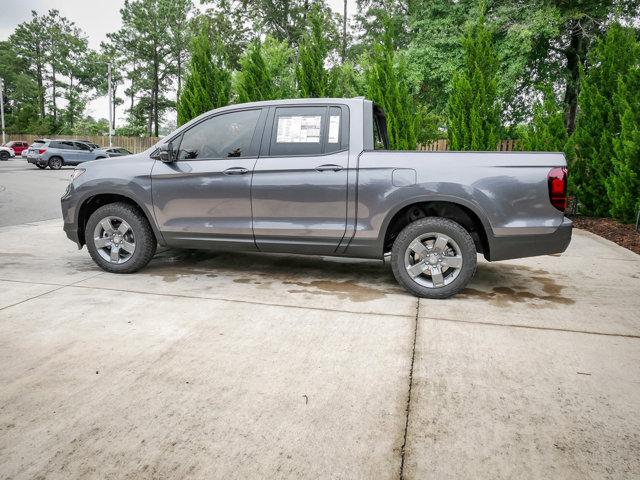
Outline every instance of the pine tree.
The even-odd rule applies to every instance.
[[[611,205],[610,213],[615,218],[627,223],[635,223],[640,206],[640,70],[636,67],[628,73],[625,77],[620,79],[615,101],[620,114],[621,129],[619,137],[614,140],[614,155],[612,159],[612,172],[606,183],[607,192]]]
[[[419,110],[414,102],[408,83],[404,58],[396,58],[390,28],[385,28],[381,43],[374,45],[371,54],[365,58],[364,74],[367,97],[382,107],[385,112],[390,149],[399,150],[415,150],[420,120]]]
[[[448,112],[447,130],[448,128],[449,145],[452,150],[495,150],[498,142],[501,128],[500,109],[497,96],[497,83],[496,76],[498,69],[497,53],[493,41],[493,32],[486,26],[484,14],[481,14],[477,22],[469,27],[462,41],[465,58],[465,65],[463,70],[454,76],[447,108]]]
[[[568,138],[564,123],[564,114],[562,106],[558,103],[551,88],[545,88],[543,91],[543,99],[534,105],[532,122],[521,131],[517,149],[525,151],[564,151]]]
[[[298,63],[296,70],[296,74],[300,95],[305,98],[316,98],[332,96],[334,89],[332,79],[325,67],[325,61],[329,51],[323,28],[323,16],[321,11],[317,4],[314,4],[308,16],[310,26],[310,30],[305,33],[300,43]]]
[[[274,84],[262,54],[262,46],[260,40],[255,40],[248,48],[240,59],[240,64],[241,68],[237,75],[236,82],[237,99],[240,103],[264,100],[270,100],[274,98]]]
[[[230,74],[223,64],[221,52],[214,59],[211,43],[207,34],[204,30],[194,37],[191,47],[191,57],[185,82],[178,103],[178,124],[181,125],[207,111],[227,105],[230,98]]]
[[[605,37],[599,40],[588,56],[587,69],[582,78],[578,103],[579,107],[576,130],[571,140],[572,146],[571,179],[572,189],[588,215],[605,216],[609,214],[612,205],[607,194],[606,182],[612,171],[612,159],[614,155],[614,139],[620,134],[621,128],[619,106],[622,102],[613,102],[614,97],[618,91],[619,79],[625,76],[638,61],[640,49],[633,30],[613,23],[607,32]]]

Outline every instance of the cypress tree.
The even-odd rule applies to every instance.
[[[296,86],[295,71],[292,60],[294,56],[293,49],[290,48],[286,40],[278,40],[268,35],[261,47],[261,53],[265,63],[267,71],[273,82],[273,98],[278,99],[294,98],[298,96]]]
[[[365,86],[367,97],[382,107],[385,113],[390,150],[415,150],[420,120],[419,110],[414,101],[409,88],[404,57],[396,58],[388,21],[385,21],[385,30],[382,38],[382,42],[374,45],[371,53],[364,61],[364,70]]]
[[[613,101],[618,91],[619,79],[627,75],[631,67],[637,64],[639,56],[639,49],[634,30],[614,23],[608,30],[604,38],[599,40],[588,56],[587,71],[583,74],[578,102],[579,108],[576,130],[571,140],[573,161],[571,167],[572,189],[588,214],[596,216],[605,216],[609,214],[612,206],[608,196],[606,182],[613,170],[612,159],[615,155],[614,148],[614,139],[620,135],[621,127],[619,107],[622,103]]]
[[[240,60],[240,71],[238,72],[236,85],[237,99],[240,103],[264,100],[270,100],[274,98],[274,82],[264,60],[262,53],[262,46],[260,40],[254,40],[249,46],[243,55]]]
[[[308,16],[309,20],[310,28],[305,34],[300,42],[298,64],[296,70],[296,76],[298,83],[298,88],[301,96],[306,98],[327,97],[332,95],[334,90],[332,79],[325,67],[325,60],[329,52],[329,48],[325,38],[323,25],[324,19],[321,11],[317,4],[314,4]]]
[[[562,106],[558,103],[551,88],[545,88],[543,91],[543,96],[542,100],[534,105],[532,122],[522,130],[518,144],[518,149],[525,151],[564,151],[568,138],[564,123],[564,114]]]
[[[495,150],[498,144],[501,127],[500,112],[497,95],[497,83],[496,76],[498,68],[497,54],[493,41],[493,31],[486,26],[484,14],[481,14],[477,22],[469,27],[462,41],[465,58],[464,69],[453,76],[452,87],[447,108],[447,125],[450,149],[455,150]]]
[[[230,74],[224,65],[222,53],[219,47],[215,59],[214,57],[210,40],[205,29],[194,37],[191,46],[191,56],[183,89],[178,101],[177,116],[178,125],[181,125],[207,111],[227,105],[229,101],[231,88],[230,81]]]
[[[607,192],[611,205],[610,213],[615,218],[627,223],[635,223],[640,206],[640,70],[636,67],[628,73],[624,79],[620,79],[615,101],[619,110],[621,128],[619,137],[614,140],[614,155],[612,159],[612,173],[606,183]]]

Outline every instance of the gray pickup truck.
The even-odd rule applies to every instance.
[[[462,290],[475,274],[478,252],[491,261],[564,252],[571,240],[572,223],[564,216],[567,180],[566,162],[562,153],[459,152],[388,151],[387,129],[383,110],[364,98],[348,99],[294,99],[232,105],[203,114],[182,127],[145,152],[122,159],[91,161],[76,169],[61,201],[66,235],[81,248],[85,243],[93,260],[107,272],[126,273],[138,271],[153,258],[157,245],[184,248],[289,253],[383,259],[388,253],[396,280],[415,296],[444,299]]]

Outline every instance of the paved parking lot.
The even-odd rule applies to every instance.
[[[379,262],[290,256],[162,250],[145,271],[131,275],[113,275],[98,271],[85,250],[79,251],[65,237],[58,219],[0,227],[0,478],[238,478],[444,479],[471,478],[639,478],[640,462],[640,257],[599,237],[577,230],[567,254],[491,264],[480,261],[476,278],[463,295],[444,301],[416,300],[398,287],[388,267]]]

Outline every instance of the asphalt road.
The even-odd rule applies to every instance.
[[[6,161],[0,161],[0,227],[58,218],[61,218],[60,199],[66,187],[71,173],[75,167],[64,167],[56,172],[49,169],[41,170],[21,159],[13,159]]]

